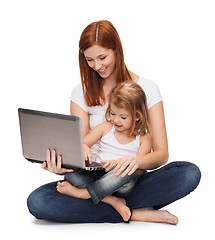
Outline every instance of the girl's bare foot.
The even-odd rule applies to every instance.
[[[120,198],[116,198],[115,200],[114,198],[114,203],[112,205],[116,210],[122,217],[125,222],[126,222],[130,219],[131,213],[130,209],[126,206],[126,202],[125,199]]]
[[[58,192],[64,194],[77,198],[87,199],[91,197],[90,196],[87,190],[85,189],[79,189],[71,185],[69,182],[65,181],[63,182],[58,182],[56,187]]]
[[[133,214],[131,220],[136,221],[150,222],[154,222],[167,223],[175,225],[178,223],[178,218],[172,214],[165,210],[153,210],[155,209],[148,207],[150,208],[143,208],[135,209],[133,210]]]

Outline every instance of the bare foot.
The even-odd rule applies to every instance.
[[[79,189],[71,185],[69,182],[65,181],[63,182],[58,182],[56,187],[58,192],[64,194],[77,198],[87,199],[91,197],[90,196],[87,190],[85,189]]]
[[[116,210],[122,217],[125,222],[126,222],[130,219],[131,213],[130,209],[126,206],[126,202],[125,199],[120,198],[116,198],[114,201],[113,205],[112,205]]]
[[[155,210],[152,208],[138,208],[140,209],[135,209],[133,210],[133,214],[131,220],[136,221],[151,222],[155,222],[166,223],[176,225],[178,222],[178,218],[174,215],[165,210]]]

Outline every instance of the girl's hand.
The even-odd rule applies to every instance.
[[[62,158],[62,156],[61,155],[57,155],[55,150],[50,151],[52,150],[47,149],[46,154],[46,160],[41,166],[44,170],[48,170],[48,171],[59,175],[63,175],[67,172],[73,172],[73,170],[71,169],[61,168]],[[56,165],[56,161],[57,159],[57,163]]]
[[[104,168],[106,172],[109,172],[113,167],[117,165],[118,160],[105,160],[107,161],[102,161],[100,162],[104,164],[103,168]]]
[[[90,149],[87,145],[84,144],[84,149],[85,161],[89,161],[89,164],[92,164],[92,153]]]
[[[115,172],[117,176],[121,174],[121,177],[123,177],[127,175],[128,173],[128,175],[132,175],[139,167],[139,163],[136,158],[137,157],[128,156],[126,156],[117,160],[117,164],[114,170],[114,172]]]

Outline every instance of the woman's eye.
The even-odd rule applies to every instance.
[[[113,117],[115,114],[111,112],[110,113]]]
[[[106,57],[105,55],[104,57],[100,57],[100,60],[104,60]]]

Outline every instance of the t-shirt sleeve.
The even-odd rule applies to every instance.
[[[151,91],[149,96],[148,99],[148,109],[149,109],[156,104],[162,101],[162,98],[159,87],[154,83],[154,85],[152,91]]]
[[[147,101],[148,109],[149,109],[156,104],[162,101],[162,98],[159,87],[151,80],[145,79],[142,78],[140,82],[139,80],[139,84],[143,89],[144,90],[147,97]]]
[[[88,111],[87,108],[87,104],[86,106],[84,98],[81,84],[80,84],[76,86],[75,86],[72,91],[71,95],[70,100],[79,106],[85,111],[87,112]]]

